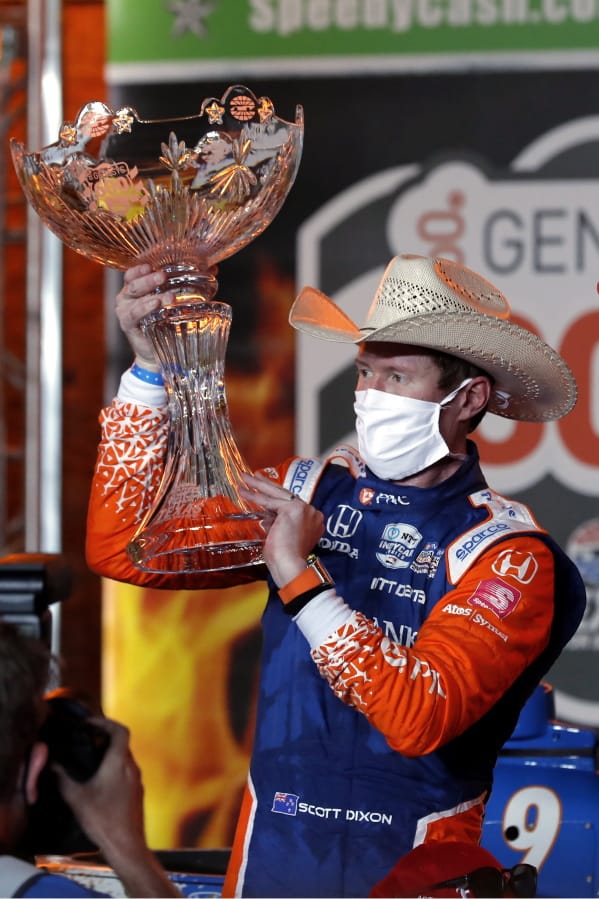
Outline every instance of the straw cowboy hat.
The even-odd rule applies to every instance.
[[[304,287],[292,307],[289,319],[293,327],[318,338],[357,344],[367,341],[394,342],[442,351],[476,365],[495,379],[487,410],[503,417],[526,421],[549,421],[563,417],[573,408],[577,397],[576,382],[570,369],[558,353],[533,333],[509,320],[510,310],[506,297],[487,280],[464,266],[447,259],[405,254],[394,257],[386,268],[367,315],[365,324],[360,328],[326,295],[313,287]]]

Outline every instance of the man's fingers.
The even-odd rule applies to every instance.
[[[286,503],[295,499],[300,501],[298,496],[267,477],[259,474],[254,475],[248,474],[243,474],[243,478],[248,488],[248,496],[258,502],[271,500],[279,503],[284,502]]]

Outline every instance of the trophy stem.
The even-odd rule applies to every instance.
[[[167,281],[156,291],[160,293],[171,291],[176,293],[175,301],[177,305],[199,301],[211,301],[218,290],[217,272],[218,270],[216,265],[199,269],[196,260],[191,264],[179,263],[166,263],[161,259],[157,258],[150,260],[153,268],[162,268],[167,275]]]
[[[241,473],[250,471],[235,444],[229,419],[224,380],[224,362],[232,315],[231,307],[224,302],[185,303],[164,307],[146,317],[141,325],[151,338],[162,367],[169,403],[171,425],[164,474],[152,507],[146,514],[128,546],[128,553],[137,567],[150,572],[171,572],[233,569],[262,563],[262,549],[265,533],[261,523],[264,513],[240,497]]]

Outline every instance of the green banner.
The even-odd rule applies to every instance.
[[[319,72],[325,60],[340,65],[344,59],[379,61],[381,70],[431,55],[464,56],[466,64],[469,54],[530,54],[533,65],[536,51],[595,51],[599,44],[599,4],[594,0],[219,0],[108,0],[108,66],[145,63],[190,63],[208,68],[214,63],[228,63],[236,70],[260,60],[270,60],[309,72]]]

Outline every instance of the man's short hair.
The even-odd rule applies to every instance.
[[[471,363],[458,357],[432,349],[428,351],[440,370],[439,383],[440,388],[449,391],[455,388],[464,380],[480,376],[487,377],[492,386],[495,380],[490,374]],[[473,432],[480,423],[486,413],[486,407],[470,419],[469,432]]]
[[[0,801],[4,801],[12,795],[15,789],[19,770],[36,738],[47,713],[44,699],[53,665],[51,653],[42,641],[26,636],[11,624],[0,619]]]

